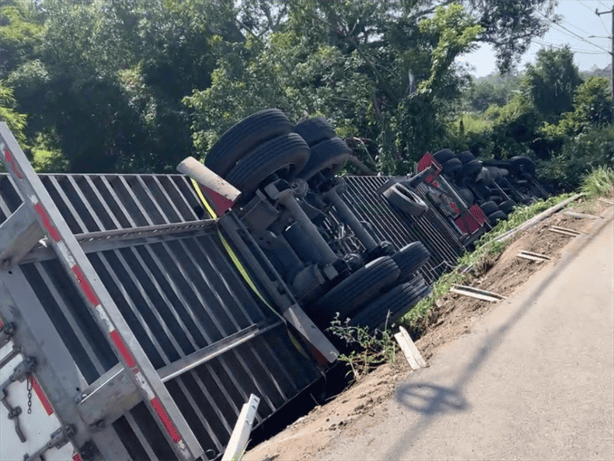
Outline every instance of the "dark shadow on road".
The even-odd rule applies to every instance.
[[[420,383],[408,383],[398,388],[395,394],[395,400],[411,410],[427,415],[432,415],[448,413],[452,411],[465,411],[470,407],[465,399],[456,389],[422,382]]]
[[[387,460],[396,460],[401,459],[403,453],[419,438],[421,433],[440,415],[445,414],[447,409],[451,408],[457,411],[466,411],[470,406],[463,396],[463,388],[474,376],[488,357],[493,352],[499,347],[509,330],[528,312],[530,308],[536,306],[543,292],[570,264],[574,262],[582,250],[587,246],[613,221],[609,216],[598,229],[584,240],[576,251],[569,253],[559,262],[550,275],[530,292],[526,301],[517,310],[507,323],[486,337],[485,343],[476,354],[452,386],[448,387],[442,387],[434,383],[409,383],[400,387],[400,391],[395,394],[396,403],[423,414],[422,418],[413,426],[407,429],[397,443],[391,446],[381,459]],[[422,387],[431,392],[430,396],[417,390]],[[451,395],[456,401],[456,407],[447,400]],[[420,405],[418,401],[424,401],[424,405]]]

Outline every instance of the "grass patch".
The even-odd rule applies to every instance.
[[[514,239],[503,242],[496,242],[495,239],[544,211],[571,197],[574,194],[564,194],[552,197],[545,200],[539,200],[528,206],[519,206],[511,213],[506,221],[502,221],[476,243],[474,251],[465,253],[458,261],[456,267],[450,272],[443,275],[434,283],[431,295],[423,299],[408,313],[398,322],[415,331],[424,329],[428,322],[428,315],[438,300],[448,293],[453,284],[459,284],[467,280],[469,276],[465,269],[472,267],[479,269],[487,260],[500,254]]]
[[[614,172],[612,168],[604,166],[600,166],[595,168],[583,178],[580,188],[580,191],[584,193],[589,200],[597,197],[611,194],[614,189]]]

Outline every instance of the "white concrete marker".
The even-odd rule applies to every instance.
[[[425,361],[418,350],[406,329],[402,327],[399,328],[400,332],[394,335],[394,336],[405,356],[412,370],[417,370],[417,369],[426,367],[427,365]]]
[[[248,443],[252,427],[260,400],[257,396],[251,394],[248,402],[244,404],[240,413],[229,442],[221,461],[238,461],[242,458]]]

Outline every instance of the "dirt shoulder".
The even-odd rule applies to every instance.
[[[280,460],[304,461],[316,458],[318,453],[331,446],[341,436],[351,436],[362,432],[386,418],[387,414],[387,402],[393,395],[396,385],[410,373],[409,368],[401,356],[397,356],[395,363],[383,365],[323,406],[319,406],[275,436],[255,447],[245,454],[244,460],[253,461]],[[580,201],[573,204],[569,211],[593,215],[598,219],[572,217],[560,212],[555,214],[519,235],[498,257],[486,262],[467,284],[508,297],[519,291],[533,274],[557,263],[563,250],[574,238],[549,231],[550,226],[557,226],[589,234],[595,224],[603,221],[598,218],[612,214],[612,206],[600,201],[588,203]],[[462,335],[470,332],[474,322],[497,305],[448,292],[431,312],[426,330],[416,344],[423,356],[427,361],[441,349]],[[515,256],[522,250],[547,255],[551,260],[544,262],[532,262]]]

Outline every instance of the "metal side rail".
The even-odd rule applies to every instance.
[[[116,355],[127,369],[131,370],[130,376],[152,414],[157,415],[156,421],[178,460],[195,460],[205,454],[203,449],[139,343],[107,290],[98,277],[94,269],[61,215],[58,209],[5,123],[0,123],[0,149],[3,161],[12,178],[25,200],[24,205],[29,209],[43,231],[48,237],[64,270],[75,275],[72,279],[80,294],[89,304],[92,314],[101,330],[106,333],[105,337]],[[24,232],[33,224],[25,221],[28,226]]]

